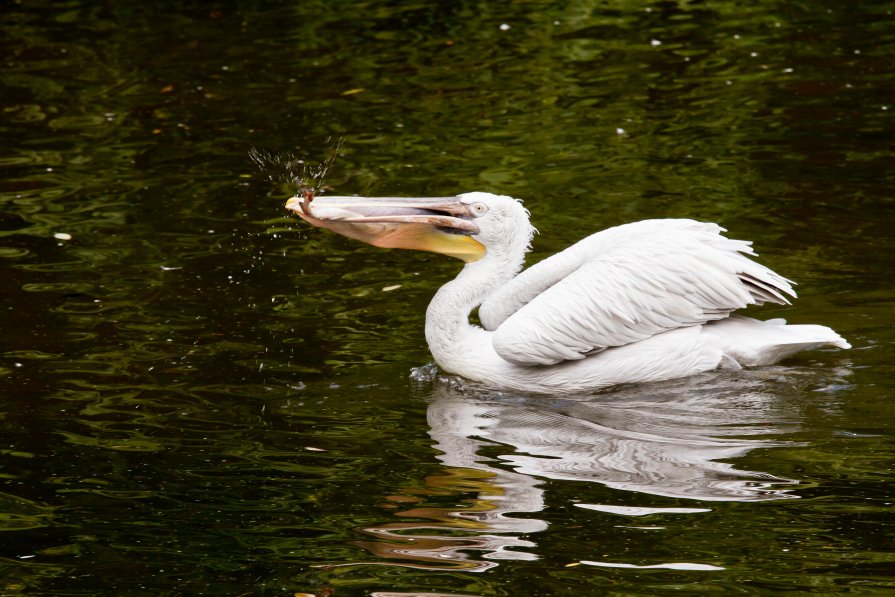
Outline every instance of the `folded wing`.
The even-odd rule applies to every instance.
[[[611,228],[584,239],[570,248],[529,268],[495,292],[480,307],[479,316],[484,328],[494,331],[493,346],[503,359],[519,364],[546,365],[581,358],[608,348],[636,342],[671,329],[702,324],[727,317],[731,311],[762,302],[789,304],[785,295],[795,296],[790,281],[746,257],[754,254],[748,242],[722,237],[723,227],[689,220],[649,220]]]

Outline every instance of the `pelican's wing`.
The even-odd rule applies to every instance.
[[[493,344],[500,357],[518,364],[553,364],[561,361],[578,359],[607,348],[637,342],[661,332],[723,318],[736,309],[765,302],[788,304],[785,294],[795,296],[789,281],[745,256],[754,255],[749,242],[722,237],[723,227],[689,220],[648,220],[609,229],[589,237],[528,269],[493,293],[481,306],[478,314],[484,327],[494,331]]]

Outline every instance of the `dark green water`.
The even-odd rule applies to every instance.
[[[893,451],[895,199],[895,2],[784,2],[382,2],[242,2],[237,8],[196,3],[7,2],[0,11],[0,515],[0,595],[448,595],[889,594],[895,590]],[[258,171],[247,155],[251,146],[319,162],[329,154],[328,137],[346,139],[326,184],[340,194],[442,195],[480,189],[523,198],[539,230],[533,260],[556,251],[594,230],[641,218],[684,216],[720,222],[736,237],[753,239],[764,262],[801,284],[794,307],[761,309],[760,316],[831,325],[853,343],[854,350],[806,353],[778,366],[556,399],[485,391],[431,376],[422,330],[425,304],[459,266],[445,257],[364,247],[287,218],[282,202],[295,189]]]

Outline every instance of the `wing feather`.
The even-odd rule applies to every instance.
[[[667,330],[696,325],[723,318],[736,309],[765,302],[788,304],[785,295],[795,296],[789,281],[747,257],[754,254],[749,243],[723,237],[719,226],[687,220],[650,220],[613,228],[588,237],[572,247],[529,268],[490,296],[480,307],[479,316],[485,328],[493,330],[493,346],[503,359],[520,364],[553,364],[567,360],[576,360],[605,349],[640,341]]]

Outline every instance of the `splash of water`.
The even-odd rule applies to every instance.
[[[262,172],[274,183],[284,183],[296,186],[296,195],[303,195],[308,203],[318,194],[323,192],[326,178],[344,142],[344,137],[327,137],[323,143],[330,148],[330,153],[326,159],[320,162],[305,159],[295,152],[272,152],[253,147],[248,150],[249,157]],[[236,274],[240,277],[250,274],[255,267],[264,261],[265,250],[255,242],[242,246],[243,239],[255,236],[250,233],[244,233],[241,240],[236,237],[230,239],[228,249],[252,253],[252,262],[247,268]],[[229,274],[227,283],[239,285],[240,281]],[[269,237],[275,239],[279,236],[274,232]],[[217,247],[222,247],[226,241],[222,241]]]
[[[273,181],[282,181],[295,185],[297,189],[297,194],[301,194],[310,199],[323,192],[326,178],[344,142],[344,136],[336,139],[329,137],[325,140],[325,145],[331,146],[331,153],[322,163],[303,159],[293,152],[271,152],[252,147],[249,151],[249,158]]]

